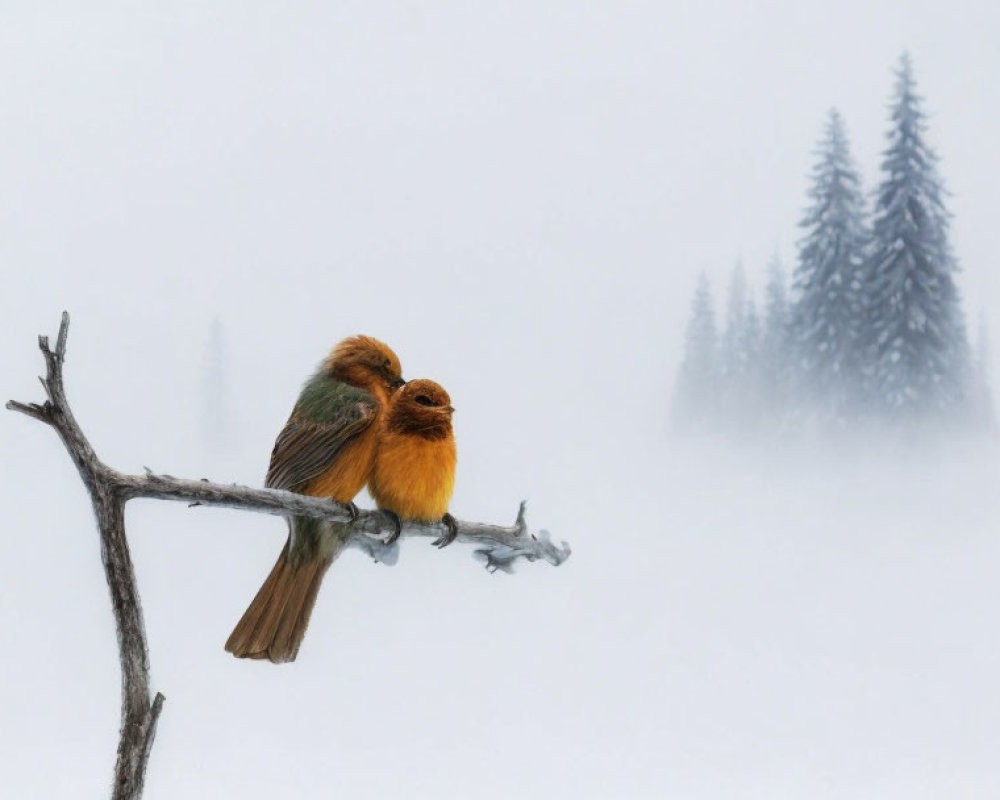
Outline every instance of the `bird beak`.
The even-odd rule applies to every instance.
[[[454,407],[453,407],[449,405],[444,408],[444,409],[449,415],[453,414],[455,410]]]
[[[406,384],[406,380],[400,378],[391,383],[390,386],[394,391],[397,390]]]

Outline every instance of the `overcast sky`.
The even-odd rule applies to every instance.
[[[999,328],[1000,14],[992,2],[527,3],[10,3],[0,4],[0,360],[5,397],[38,400],[36,333],[54,333],[62,308],[73,314],[67,382],[79,421],[110,465],[260,484],[272,442],[307,374],[339,338],[361,331],[385,338],[400,354],[406,376],[438,379],[453,396],[460,447],[456,516],[502,522],[528,497],[532,521],[571,541],[577,554],[560,570],[533,564],[514,578],[488,577],[459,548],[439,555],[410,542],[391,571],[350,554],[333,568],[297,665],[278,669],[233,662],[221,645],[281,547],[282,524],[272,519],[148,503],[129,510],[129,525],[146,606],[155,686],[168,695],[146,796],[382,797],[522,796],[845,797],[995,796],[1000,726],[983,710],[970,725],[955,707],[1000,710],[992,678],[1000,659],[988,640],[957,636],[943,610],[922,628],[906,616],[935,579],[948,611],[989,633],[1000,626],[988,588],[996,565],[996,460],[953,463],[882,491],[788,472],[767,482],[752,463],[684,462],[666,445],[666,408],[695,277],[706,269],[719,289],[737,258],[755,278],[776,250],[790,267],[815,146],[828,108],[840,108],[868,188],[876,184],[896,61],[908,49],[947,187],[966,313],[989,312]],[[102,795],[113,757],[118,673],[106,596],[87,501],[53,434],[10,413],[0,423],[0,495],[9,514],[7,556],[0,565],[0,631],[9,643],[0,667],[0,788],[13,780],[14,796]],[[206,346],[214,317],[224,332],[231,448],[211,452],[202,440]],[[971,550],[936,550],[959,518]],[[797,538],[809,510],[826,521],[808,546]],[[843,608],[843,574],[864,576]],[[825,640],[801,608],[828,615]],[[939,655],[927,674],[912,666],[931,650]],[[870,548],[864,521],[890,538]],[[928,692],[937,712],[918,716]],[[904,632],[883,650],[885,629]]]

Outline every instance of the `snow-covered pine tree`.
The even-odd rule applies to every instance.
[[[789,361],[788,342],[789,312],[785,276],[779,256],[776,252],[768,264],[766,281],[764,289],[764,317],[758,362],[758,367],[761,378],[762,415],[770,423],[781,423],[787,402]]]
[[[747,286],[745,274],[741,263],[737,262],[731,274],[728,290],[726,313],[726,322],[721,342],[721,364],[722,376],[728,388],[734,388],[746,372],[748,357],[746,350]]]
[[[703,272],[699,277],[692,305],[691,317],[687,325],[684,356],[679,372],[673,400],[672,416],[675,427],[682,430],[712,427],[716,421],[720,389],[719,343],[711,292],[707,276]]]
[[[742,340],[740,344],[744,363],[743,374],[738,383],[741,396],[738,403],[734,406],[737,421],[741,430],[746,433],[750,433],[758,429],[762,419],[764,378],[761,368],[761,349],[763,334],[756,303],[752,295],[747,298]]]
[[[948,242],[949,215],[943,203],[944,191],[936,169],[937,157],[924,141],[926,122],[915,87],[910,59],[904,54],[897,70],[888,147],[883,154],[883,180],[877,191],[869,279],[869,320],[874,358],[873,399],[888,417],[908,417],[924,414],[959,413],[968,371],[968,345],[962,312],[954,278],[957,267]]]
[[[744,331],[742,345],[747,370],[755,368],[759,359],[762,336],[761,324],[755,300],[752,296],[748,296],[746,305]]]
[[[762,352],[771,351],[776,358],[787,344],[788,304],[785,274],[779,255],[775,253],[769,262],[767,268],[767,276],[764,291],[764,321],[762,347]]]
[[[865,205],[859,177],[851,156],[843,121],[838,111],[830,111],[818,152],[819,159],[813,170],[809,196],[812,201],[799,225],[807,231],[799,243],[799,257],[793,280],[795,300],[790,312],[789,333],[794,362],[797,400],[808,413],[816,414],[825,421],[846,422],[859,396],[863,365],[864,273],[868,233],[865,220]]]
[[[734,268],[730,280],[728,293],[725,330],[722,336],[720,350],[721,376],[720,409],[723,422],[739,435],[748,432],[756,426],[758,408],[756,364],[760,334],[760,325],[755,306],[749,295],[746,279],[742,264],[738,262]]]

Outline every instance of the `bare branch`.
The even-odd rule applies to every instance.
[[[56,355],[60,362],[64,362],[69,323],[69,316],[67,311],[63,311],[61,317],[60,327],[57,339]]]
[[[145,476],[114,475],[128,498],[139,497],[185,501],[192,505],[224,507],[287,516],[292,514],[347,524],[351,520],[344,508],[331,500],[271,489],[258,489],[237,485],[222,485],[203,480],[190,480],[155,474],[147,468]],[[556,547],[550,540],[546,531],[529,535],[524,519],[524,504],[522,502],[515,525],[508,527],[457,520],[458,540],[480,545],[477,554],[495,554],[497,562],[512,564],[518,557],[533,561],[541,559],[558,566],[569,557],[570,549],[566,543]],[[379,511],[361,510],[354,523],[350,545],[358,547],[383,563],[394,563],[397,557],[388,555],[396,547],[386,547],[377,537],[391,533],[392,523]],[[437,538],[447,531],[443,523],[403,522],[402,536]],[[513,571],[508,568],[499,567],[487,558],[487,567]]]
[[[191,506],[217,506],[284,516],[298,515],[344,523],[351,522],[346,509],[330,500],[275,490],[216,484],[205,479],[190,480],[155,474],[147,468],[143,476],[124,475],[101,462],[75,420],[65,394],[62,375],[70,316],[63,312],[54,352],[46,335],[37,340],[46,362],[46,376],[40,380],[49,400],[42,404],[8,401],[6,409],[18,411],[56,429],[91,496],[100,534],[102,559],[112,600],[122,672],[122,716],[112,800],[137,800],[141,795],[145,773],[164,699],[160,693],[150,700],[148,651],[140,602],[125,532],[124,505],[129,499],[144,498],[185,501]],[[517,559],[561,564],[571,555],[568,544],[554,545],[547,532],[529,533],[525,520],[525,502],[521,503],[514,525],[508,527],[457,520],[457,540],[479,545],[473,555],[491,571],[511,572]],[[359,548],[381,563],[394,564],[398,558],[398,542],[387,546],[381,537],[392,530],[392,523],[379,511],[361,511],[353,523],[349,545]],[[438,538],[447,531],[443,523],[404,522],[401,536]]]
[[[12,400],[6,403],[6,409],[11,410],[18,411],[48,424],[50,421],[47,413],[45,407],[35,403],[27,404],[20,403]]]

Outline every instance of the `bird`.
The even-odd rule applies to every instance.
[[[448,531],[433,543],[441,548],[451,543],[457,535],[457,523],[448,510],[454,486],[457,453],[452,424],[453,407],[448,393],[432,380],[418,379],[410,381],[392,395],[380,422],[375,462],[368,488],[379,509],[393,521],[394,531],[388,541],[394,541],[401,532],[401,519],[429,522],[443,521]]]
[[[288,420],[275,441],[264,486],[314,496],[331,498],[348,509],[352,522],[358,514],[353,499],[371,478],[382,415],[392,394],[404,385],[399,358],[384,342],[360,334],[340,341],[304,385]],[[301,516],[289,517],[289,537],[270,573],[227,641],[224,649],[239,658],[264,659],[277,663],[294,661],[302,642],[323,576],[348,539],[351,524],[329,522]]]

